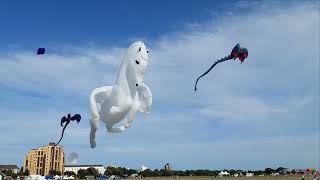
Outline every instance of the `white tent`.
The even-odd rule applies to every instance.
[[[66,175],[64,176],[63,177],[64,180],[69,179],[75,179],[74,176],[70,176],[70,177]]]
[[[255,173],[246,173],[246,177],[252,177],[254,174]]]
[[[229,173],[225,171],[221,171],[218,175],[221,177],[226,176],[230,176],[230,174]]]
[[[114,175],[112,175],[107,179],[111,180],[115,180],[116,178],[116,176]]]
[[[30,175],[25,178],[27,180],[45,180],[45,177],[40,175]]]
[[[135,178],[139,176],[136,172],[135,174],[131,174],[130,178],[131,176],[131,178]]]

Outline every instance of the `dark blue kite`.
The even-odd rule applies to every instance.
[[[38,48],[37,53],[37,55],[41,55],[45,54],[45,48]]]
[[[80,114],[76,114],[73,116],[70,115],[72,114],[68,114],[66,118],[66,116],[63,116],[60,123],[63,128],[60,140],[55,144],[55,146],[59,144],[63,137],[64,133],[64,132],[66,128],[72,120],[73,121],[77,121],[75,122],[79,123],[81,119],[81,115]],[[65,125],[62,124],[66,123],[65,124]]]

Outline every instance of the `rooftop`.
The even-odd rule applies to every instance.
[[[103,167],[103,165],[66,165],[63,167]]]
[[[0,165],[0,169],[19,169],[17,165]]]

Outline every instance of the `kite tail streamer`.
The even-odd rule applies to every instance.
[[[59,144],[63,137],[64,131],[68,125],[69,123],[68,121],[65,126],[64,124],[64,127],[63,127],[60,140],[57,142],[55,146],[57,146]]]
[[[64,132],[66,128],[69,123],[70,122],[67,122],[64,127],[62,131],[61,137],[59,141],[53,146],[53,152],[55,148],[59,143],[60,143],[63,137],[64,133]],[[54,154],[56,153],[52,153],[52,158],[51,156],[52,160],[53,162],[54,156]],[[53,168],[53,164],[52,162],[51,170],[50,174],[51,172],[52,174]]]
[[[215,65],[224,61],[230,60],[234,58],[232,55],[229,55],[216,61],[207,71],[197,78],[195,85],[194,91],[198,90],[197,89],[197,84],[199,79],[204,76],[212,70],[212,69]]]
[[[54,145],[57,146],[61,141],[63,137],[64,133],[64,132],[66,128],[69,123],[66,123],[66,124],[63,129],[62,132],[60,140]]]
[[[61,118],[61,122],[60,123],[62,127],[64,122],[65,124],[62,131],[61,136],[58,142],[54,145],[52,150],[50,151],[54,151],[52,152],[51,160],[53,161],[55,152],[54,153],[55,148],[61,141],[63,139],[64,133],[65,130],[68,125],[69,125],[70,121],[77,121],[77,123],[79,123],[81,119],[81,115],[79,114],[75,114],[75,115],[71,117],[71,116],[69,113],[66,118],[66,116],[64,116]],[[49,174],[52,174],[53,170],[53,164],[52,162],[51,169],[49,172]]]

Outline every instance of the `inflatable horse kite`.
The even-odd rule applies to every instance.
[[[107,132],[118,133],[123,132],[130,127],[137,112],[149,113],[152,105],[152,95],[148,86],[143,83],[145,73],[148,63],[148,52],[149,52],[143,42],[139,41],[130,45],[122,62],[115,85],[111,86],[106,86],[94,89],[91,94],[90,99],[91,118],[90,121],[91,128],[90,137],[90,142],[91,148],[96,148],[95,134],[99,126],[99,120],[103,121],[106,124]],[[127,122],[119,126],[115,126],[115,124],[121,122],[126,116]]]

